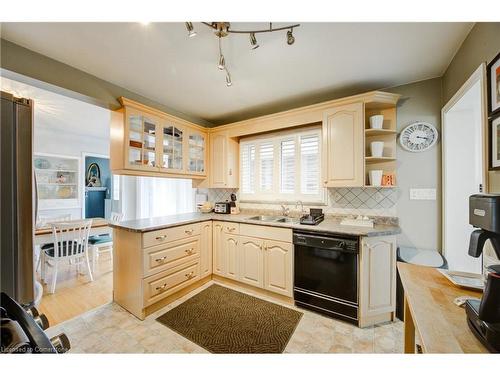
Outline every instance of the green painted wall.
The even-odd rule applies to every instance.
[[[477,23],[466,38],[450,63],[443,76],[443,105],[446,104],[457,91],[466,81],[482,62],[490,62],[500,51],[500,23]]]
[[[9,77],[11,72],[32,78],[34,81],[24,82],[33,85],[95,104],[112,109],[116,109],[121,106],[117,100],[121,95],[149,106],[168,113],[203,126],[212,126],[209,122],[194,116],[187,115],[135,93],[60,62],[0,38],[0,67],[8,71],[4,73],[6,77],[17,79],[13,76]]]

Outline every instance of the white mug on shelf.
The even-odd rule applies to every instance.
[[[373,186],[381,186],[383,173],[383,170],[371,170],[370,172],[369,170],[369,175],[370,185]]]
[[[373,141],[375,142],[371,142],[370,146],[371,150],[371,156],[374,157],[383,157],[384,143],[385,142],[379,141]]]
[[[383,128],[383,124],[384,116],[382,115],[372,115],[374,116],[370,116],[369,121],[370,119],[370,128],[373,129],[381,129]]]

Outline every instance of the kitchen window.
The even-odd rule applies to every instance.
[[[246,201],[295,202],[300,199],[304,202],[320,204],[324,203],[325,193],[320,183],[321,159],[321,130],[317,128],[310,128],[306,130],[274,134],[253,138],[241,139],[240,144],[240,200]]]

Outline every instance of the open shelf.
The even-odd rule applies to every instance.
[[[395,135],[398,133],[394,130],[386,129],[365,129],[365,135],[367,136],[371,136],[390,135]]]
[[[394,161],[397,159],[390,157],[377,157],[367,156],[366,158],[365,156],[365,161],[367,164],[385,162],[390,161]]]

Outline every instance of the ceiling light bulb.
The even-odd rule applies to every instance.
[[[228,87],[232,86],[232,83],[230,75],[228,71],[226,71],[226,84]]]
[[[287,44],[290,45],[294,44],[295,40],[295,39],[292,32],[294,31],[292,29],[287,32]]]
[[[197,34],[194,30],[194,28],[191,22],[185,22],[186,28],[188,31],[188,35],[189,37],[193,37],[197,35]]]
[[[253,50],[254,49],[255,49],[259,47],[259,43],[258,45],[256,38],[255,33],[250,33],[250,42]]]
[[[225,59],[223,55],[221,54],[219,58],[218,69],[220,70],[224,70],[225,68]]]

